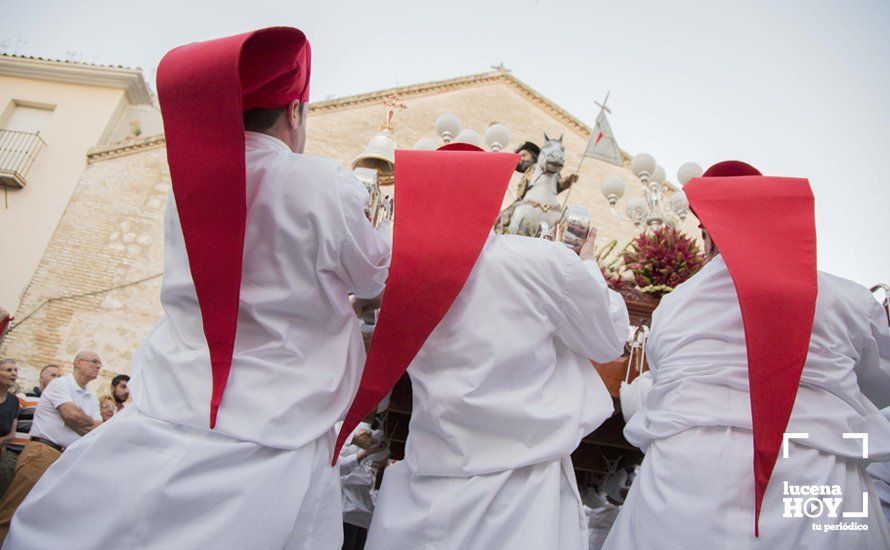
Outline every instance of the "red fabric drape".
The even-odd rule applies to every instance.
[[[341,429],[333,457],[335,463],[341,446],[355,427],[386,395],[405,371],[428,337],[445,315],[463,287],[491,232],[518,157],[514,154],[478,152],[478,148],[450,147],[437,151],[396,151],[394,183],[395,187],[392,261],[381,311],[357,395]]]
[[[735,170],[708,170],[720,175],[693,179],[683,187],[691,208],[718,247],[734,282],[742,314],[746,343],[753,429],[755,497],[754,535],[759,535],[759,520],[764,494],[774,468],[791,413],[807,354],[813,323],[817,293],[816,242],[813,194],[806,179],[734,174],[751,174],[750,166],[738,163]]]
[[[308,101],[310,62],[310,48],[304,33],[294,28],[276,27],[234,36],[180,46],[167,53],[158,67],[157,86],[165,130],[167,154],[173,189],[203,323],[212,371],[212,390],[210,408],[210,428],[214,427],[231,367],[239,303],[246,214],[245,181],[245,140],[242,116],[242,109],[283,107],[295,99]]]

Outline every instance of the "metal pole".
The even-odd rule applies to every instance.
[[[562,213],[559,222],[562,222],[565,215],[568,200],[574,187],[578,183],[576,180],[568,190],[562,204]],[[580,180],[580,170],[586,157],[586,150],[593,135],[591,132],[591,136],[589,136],[587,144],[582,152],[580,161],[576,170],[574,173],[578,175],[578,179]],[[605,101],[604,104],[600,105],[600,110],[597,116],[597,121],[605,108]],[[606,102],[608,99],[608,93],[607,95]]]

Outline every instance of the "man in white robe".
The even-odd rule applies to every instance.
[[[885,516],[890,523],[890,461],[872,463],[868,466],[867,471],[878,495]],[[890,407],[885,407],[882,412],[886,418],[890,419]]]
[[[341,448],[337,464],[339,472],[343,498],[343,510],[344,550],[363,549],[373,513],[376,494],[375,487],[378,469],[389,455],[389,450],[382,441],[383,435],[382,430],[373,430],[368,422],[362,422],[355,428],[347,439],[348,443]]]
[[[754,534],[755,487],[752,431],[759,424],[752,417],[750,369],[751,342],[746,342],[747,323],[758,323],[751,313],[744,320],[740,300],[744,272],[730,269],[723,242],[732,240],[724,231],[735,229],[734,239],[743,240],[752,233],[751,225],[734,227],[732,216],[706,219],[696,210],[705,229],[714,236],[710,224],[723,223],[721,236],[705,239],[713,257],[698,273],[664,297],[654,313],[646,351],[653,381],[641,409],[631,418],[624,432],[629,441],[647,453],[604,548],[610,550],[659,549],[667,550],[708,549],[885,549],[890,547],[890,535],[876,495],[866,476],[863,439],[844,437],[844,433],[868,433],[868,460],[890,459],[890,425],[877,408],[890,404],[890,337],[884,312],[864,286],[821,272],[815,277],[818,287],[811,331],[805,335],[801,359],[805,358],[785,433],[809,434],[789,441],[787,457],[779,453],[762,501],[758,537]],[[771,234],[778,248],[786,247],[785,263],[772,256],[770,244],[762,248],[751,242],[746,252],[764,254],[756,268],[773,281],[775,293],[794,286],[782,282],[801,266],[797,249],[816,244],[796,242],[793,236],[781,231]],[[798,486],[838,486],[843,496],[835,518],[817,503],[803,504],[798,515],[794,506]],[[785,201],[780,216],[796,218],[794,193],[782,191],[786,182],[765,182],[763,189],[778,186],[755,202],[757,211],[775,194]],[[726,196],[761,184],[752,166],[729,166],[729,178],[742,180]],[[780,323],[788,313],[777,300],[768,315]],[[867,517],[843,517],[842,513],[860,513],[867,506]],[[781,346],[774,346],[768,354],[782,354]],[[768,400],[778,399],[778,393],[767,395]],[[690,206],[697,207],[690,193]]]
[[[160,296],[165,312],[134,358],[133,405],[66,451],[35,488],[15,516],[5,548],[276,549],[339,550],[342,540],[341,495],[337,470],[330,465],[337,421],[344,415],[355,392],[365,355],[359,324],[348,295],[369,300],[382,290],[387,273],[390,247],[387,238],[372,227],[363,212],[368,196],[361,182],[329,160],[303,155],[309,63],[308,41],[297,29],[276,28],[179,48],[168,54],[159,69],[159,89],[174,189],[165,215],[165,273]],[[206,262],[211,276],[239,263],[234,282],[234,314],[223,335],[235,335],[230,357],[215,351],[220,342],[212,322],[227,322],[227,312],[213,308],[212,295],[232,281],[213,281],[199,263]],[[222,155],[185,155],[191,145],[182,133],[191,110],[203,117],[208,149],[223,143],[241,144]],[[209,219],[241,185],[244,192],[228,218]],[[217,99],[212,95],[238,86],[239,75],[218,75],[239,64],[224,61],[241,58],[240,92]],[[192,180],[207,173],[219,190],[209,194]],[[227,249],[230,230],[236,232],[236,247],[234,255]],[[194,226],[194,215],[205,215],[204,225]],[[194,106],[180,103],[194,95]]]
[[[578,255],[560,243],[520,236],[496,235],[489,230],[497,209],[488,218],[481,216],[481,251],[455,299],[410,363],[413,405],[404,460],[386,469],[366,545],[367,550],[397,549],[480,550],[519,548],[530,550],[586,550],[587,528],[570,456],[582,439],[613,413],[612,399],[588,358],[605,363],[621,355],[629,330],[628,312],[621,296],[608,288],[593,255],[595,231]],[[428,152],[418,164],[425,176],[416,177],[408,154],[396,158],[396,186],[414,184],[429,189],[447,185],[447,181],[427,181],[426,175],[449,167],[465,175],[486,174],[485,163],[496,154],[476,152],[449,159],[446,152]],[[418,322],[417,317],[402,317],[389,301],[402,279],[395,262],[364,377],[373,376],[375,346],[386,339],[388,319]],[[411,254],[399,247],[401,223],[409,223],[411,189],[403,189],[396,199],[394,262]],[[429,287],[425,272],[435,281],[443,264],[435,252],[430,252],[404,276]],[[503,181],[473,181],[466,185],[482,195],[494,184],[499,191],[490,193],[499,204],[510,172]],[[467,220],[458,226],[468,234],[478,228]]]
[[[600,488],[590,486],[582,493],[581,497],[588,523],[588,550],[600,550],[619,512],[625,495],[621,493],[625,487],[627,476],[627,471],[619,470],[607,475]]]

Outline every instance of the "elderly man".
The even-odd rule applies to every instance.
[[[38,383],[30,392],[22,393],[17,395],[20,408],[16,422],[14,438],[7,444],[5,450],[0,457],[0,499],[11,484],[19,455],[24,449],[30,438],[29,434],[32,424],[35,411],[42,393],[50,382],[63,374],[59,365],[50,364],[43,367],[40,372]]]
[[[490,229],[515,161],[515,155],[455,150],[427,152],[397,151],[395,179],[400,195],[396,206],[394,263],[362,385],[340,438],[378,401],[406,369],[412,381],[413,406],[404,460],[386,469],[365,548],[379,550],[399,549],[480,550],[519,548],[530,550],[578,550],[587,547],[586,523],[570,457],[581,440],[614,412],[609,392],[588,359],[604,362],[619,357],[628,334],[628,313],[622,297],[608,288],[594,257],[595,230],[577,255],[559,242],[511,235],[495,235]],[[450,202],[437,194],[453,194]]]
[[[12,483],[0,502],[0,542],[6,537],[13,514],[44,473],[61,455],[67,447],[101,424],[98,401],[95,395],[86,388],[87,384],[98,377],[102,364],[98,355],[91,351],[82,351],[74,358],[72,374],[54,380],[47,385],[41,396],[36,409],[30,433],[30,440],[20,454]]]
[[[116,411],[119,412],[125,407],[125,403],[130,399],[130,392],[128,387],[128,383],[131,377],[125,374],[121,374],[114,377],[111,382],[111,396],[114,401]]]
[[[158,91],[173,189],[165,216],[165,271],[160,298],[165,312],[133,359],[132,404],[86,441],[68,450],[17,513],[5,548],[171,548],[339,550],[342,543],[341,495],[337,470],[330,465],[335,425],[347,410],[356,389],[364,359],[361,331],[348,295],[370,300],[381,292],[387,275],[390,249],[387,233],[373,228],[364,211],[369,195],[361,183],[331,160],[305,155],[311,54],[308,39],[297,28],[277,27],[179,47],[166,54],[158,68]]]
[[[624,434],[647,453],[604,548],[608,550],[718,548],[738,550],[806,548],[816,550],[890,548],[890,533],[864,469],[868,461],[890,459],[890,424],[877,408],[890,405],[890,334],[885,313],[868,290],[852,282],[817,271],[813,196],[806,179],[765,177],[748,164],[732,161],[715,165],[684,187],[691,207],[703,225],[709,261],[699,272],[663,299],[654,315],[646,350],[653,382],[641,409],[629,419]]]

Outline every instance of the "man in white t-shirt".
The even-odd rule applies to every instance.
[[[98,399],[85,387],[89,382],[97,378],[102,365],[101,359],[93,351],[82,351],[75,357],[72,374],[55,379],[47,385],[41,396],[35,411],[29,441],[20,455],[12,483],[0,503],[0,544],[5,539],[13,514],[43,474],[60,456],[63,450],[101,423]]]

